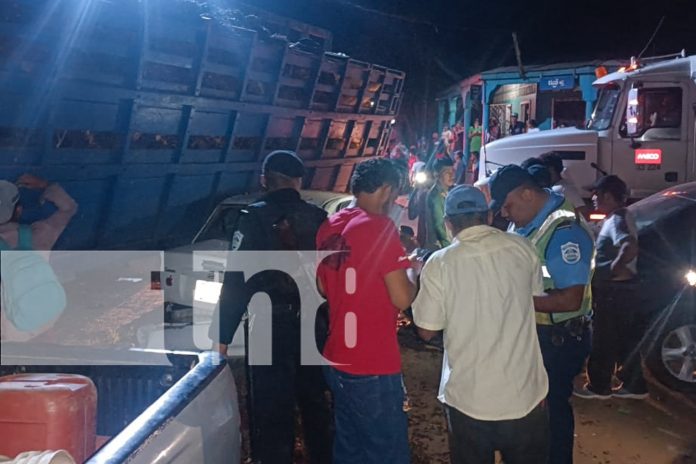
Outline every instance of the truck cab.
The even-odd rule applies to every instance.
[[[634,60],[631,65],[597,79],[593,84],[598,90],[598,98],[591,118],[584,129],[565,128],[508,137],[486,144],[482,151],[479,181],[485,180],[500,164],[520,163],[525,159],[550,151],[557,151],[564,160],[567,175],[580,186],[590,184],[602,171],[620,176],[629,185],[632,199],[642,198],[668,187],[696,179],[695,115],[696,109],[696,55],[665,60],[642,66]]]

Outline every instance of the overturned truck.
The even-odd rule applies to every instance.
[[[0,9],[0,176],[11,181],[27,170],[63,184],[81,207],[57,247],[72,249],[159,249],[188,242],[212,209],[225,197],[253,190],[263,156],[274,149],[295,149],[309,167],[305,188],[341,192],[346,190],[355,162],[384,150],[400,104],[405,73],[349,58],[344,54],[331,52],[331,32],[241,6],[235,11],[182,0],[117,1],[7,0]],[[24,191],[25,221],[46,213],[43,206]]]

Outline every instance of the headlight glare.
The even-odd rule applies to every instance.
[[[686,279],[689,285],[693,287],[696,287],[696,271],[692,270],[689,270],[685,276]]]

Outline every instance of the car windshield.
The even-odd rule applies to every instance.
[[[610,127],[620,94],[620,89],[616,84],[602,88],[591,118],[586,129],[593,130],[605,130]]]
[[[243,205],[221,205],[215,212],[213,216],[204,226],[200,233],[195,237],[193,242],[196,243],[208,240],[229,240],[230,233],[234,229],[239,212]]]
[[[655,194],[628,207],[634,215],[636,220],[636,224],[639,232],[661,220],[687,207],[696,206],[696,182],[674,187]]]

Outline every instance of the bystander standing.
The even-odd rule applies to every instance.
[[[415,295],[415,285],[407,273],[410,263],[399,240],[399,233],[387,213],[399,191],[401,175],[389,160],[374,158],[358,164],[351,180],[351,189],[356,198],[356,206],[342,210],[329,218],[320,228],[317,238],[318,249],[338,252],[322,261],[318,269],[317,285],[329,302],[330,332],[323,354],[333,365],[325,367],[325,375],[334,396],[336,436],[333,455],[335,464],[404,464],[410,462],[410,454],[402,382],[400,353],[395,331],[398,313],[409,307]]]
[[[478,166],[479,159],[482,142],[482,128],[479,119],[475,118],[472,126],[468,130],[469,156],[467,162],[467,172],[468,170],[474,171],[476,166]],[[471,169],[468,168],[470,165]]]
[[[421,337],[428,340],[444,329],[445,354],[438,399],[445,404],[449,434],[450,459],[453,464],[494,464],[494,451],[499,450],[506,464],[547,463],[549,439],[548,411],[544,402],[548,389],[548,380],[536,334],[533,297],[544,293],[540,263],[535,251],[527,240],[488,226],[488,207],[483,193],[471,186],[457,186],[447,194],[445,205],[446,223],[455,238],[450,246],[435,252],[425,265],[420,280],[421,287],[413,306],[414,319]]]
[[[433,169],[435,181],[427,196],[426,205],[426,237],[424,243],[424,247],[431,250],[442,248],[450,244],[450,240],[444,222],[444,201],[448,191],[454,185],[455,179],[454,164],[448,157],[435,162]]]
[[[637,278],[638,238],[635,220],[626,206],[629,191],[626,185],[618,176],[611,175],[600,178],[587,189],[592,191],[596,210],[607,215],[600,225],[600,230],[596,240],[597,253],[595,274],[593,280],[593,294],[595,305],[593,324],[593,347],[588,363],[588,383],[582,388],[574,392],[577,397],[607,399],[613,396],[625,398],[642,399],[648,396],[645,380],[642,373],[640,347],[647,327],[648,317],[641,310],[641,302],[636,300],[639,282]],[[612,378],[614,374],[623,383],[612,390]]]
[[[518,120],[518,113],[512,113],[511,118],[510,125],[508,129],[508,135],[517,135],[525,133],[525,124]]]

